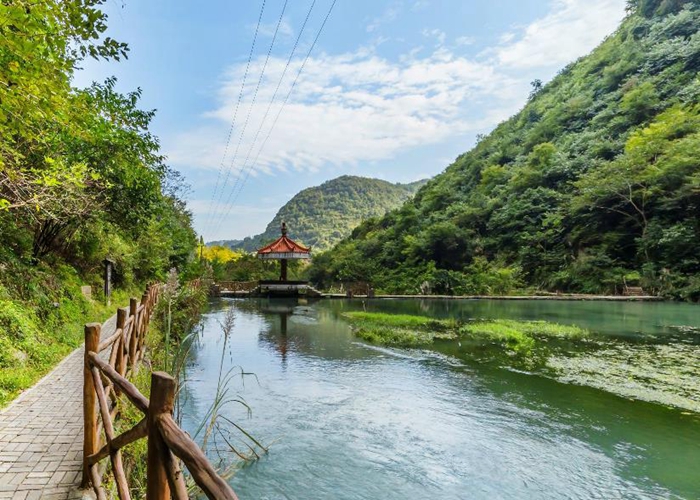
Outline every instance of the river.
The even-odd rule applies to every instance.
[[[558,377],[474,361],[457,341],[441,342],[429,351],[378,348],[358,341],[340,315],[343,311],[361,309],[431,315],[437,317],[538,319],[581,326],[594,332],[604,345],[592,359],[600,361],[619,344],[637,349],[636,341],[652,361],[659,357],[655,349],[667,349],[694,364],[700,350],[700,307],[686,304],[607,302],[396,300],[328,300],[305,305],[286,300],[216,300],[198,327],[187,360],[180,401],[184,428],[194,435],[216,396],[219,373],[251,373],[232,377],[226,398],[242,398],[251,410],[234,401],[219,410],[218,428],[209,440],[208,455],[219,467],[237,461],[228,444],[242,452],[257,447],[225,419],[231,419],[270,450],[259,459],[238,469],[229,481],[241,499],[402,499],[414,497],[434,499],[579,499],[700,498],[700,414],[691,410],[700,394],[673,394],[668,405],[655,392],[636,394],[635,384],[619,383],[601,367],[591,369],[587,353],[578,353],[572,369],[568,357],[553,364],[567,373]],[[235,315],[231,334],[225,338],[220,324],[231,307]],[[682,373],[695,383],[697,376],[695,364]],[[620,396],[605,389],[605,381],[621,387]],[[636,358],[623,348],[621,357],[633,363]]]

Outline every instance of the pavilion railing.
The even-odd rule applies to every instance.
[[[221,281],[214,283],[218,286],[220,290],[224,290],[234,292],[248,292],[254,290],[258,285],[258,281]]]

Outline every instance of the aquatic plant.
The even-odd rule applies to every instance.
[[[425,316],[354,311],[342,314],[352,324],[354,333],[364,340],[372,343],[398,347],[414,347],[431,344],[435,340],[449,340],[464,338],[482,342],[491,342],[520,354],[528,353],[536,346],[538,342],[547,338],[555,338],[572,340],[585,338],[590,334],[587,330],[571,325],[563,325],[541,321],[521,321],[501,319],[495,320],[479,320],[460,322],[453,319],[437,319]]]
[[[232,334],[235,323],[235,309],[231,307],[225,311],[223,319],[220,323],[224,339],[220,359],[217,386],[214,399],[194,434],[195,437],[202,435],[202,448],[206,453],[210,438],[221,437],[231,452],[245,462],[256,460],[269,450],[240,426],[222,414],[222,409],[231,404],[237,404],[243,407],[250,418],[252,414],[252,409],[239,394],[234,393],[232,389],[232,381],[239,376],[244,380],[246,376],[253,376],[257,381],[255,374],[244,371],[242,367],[234,366],[224,373],[224,361],[229,339]],[[248,449],[247,453],[240,451],[232,444],[233,438],[229,428],[232,427],[241,433],[246,439],[242,444]],[[222,473],[223,476],[230,476],[238,465],[234,463],[228,465]],[[220,449],[215,446],[215,451],[219,454],[222,464],[224,461],[220,454]],[[221,426],[219,420],[225,422],[229,426]]]
[[[361,311],[346,312],[343,316],[349,319],[354,328],[354,333],[362,339],[371,343],[399,347],[415,347],[431,344],[434,338],[455,338],[458,325],[456,321],[451,319],[437,319],[421,316],[402,314],[391,314]]]
[[[344,313],[344,317],[348,318],[357,323],[358,322],[376,324],[398,328],[424,328],[441,331],[457,327],[457,322],[453,319],[437,319],[425,316],[421,316],[405,314],[392,314],[377,312],[353,311]]]
[[[432,343],[432,338],[427,332],[421,331],[413,331],[405,329],[366,325],[358,327],[355,331],[355,334],[362,339],[370,343],[398,347],[415,347]]]
[[[522,329],[517,328],[518,325],[504,324],[498,321],[489,321],[470,323],[462,326],[459,331],[461,337],[467,337],[482,340],[492,341],[507,347],[518,353],[525,353],[531,351],[535,346],[535,340]]]
[[[494,320],[469,322],[460,327],[459,332],[460,336],[481,339],[488,339],[507,346],[520,354],[528,352],[536,346],[537,340],[547,337],[553,337],[567,339],[581,339],[589,335],[588,330],[572,325],[564,325],[542,321],[520,321],[500,319]]]
[[[552,370],[553,377],[562,382],[594,387],[623,397],[674,406],[689,411],[700,412],[700,372],[696,369],[700,364],[700,350],[697,345],[680,343],[662,344],[650,344],[643,342],[616,341],[604,344],[598,349],[575,353],[562,353],[551,356],[547,362],[547,367]]]

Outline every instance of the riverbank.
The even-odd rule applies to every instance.
[[[607,295],[571,294],[524,295],[510,295],[506,296],[490,295],[411,295],[389,294],[377,294],[373,296],[363,295],[353,295],[353,298],[364,299],[430,299],[453,300],[490,300],[513,301],[538,300],[585,301],[606,301],[629,302],[662,302],[668,300],[658,296],[629,296]],[[346,299],[349,297],[345,294],[323,293],[321,298],[338,299]]]
[[[485,300],[518,301],[530,300],[589,301],[634,302],[662,302],[668,300],[663,297],[646,295],[638,296],[603,295],[577,294],[558,294],[528,295],[508,295],[504,296],[494,295],[415,295],[393,294],[376,294],[372,295],[362,294],[355,294],[350,297],[346,294],[340,293],[330,293],[320,292],[320,294],[310,298],[335,299],[345,299],[349,298],[366,299],[405,299],[438,300]],[[239,290],[235,291],[226,290],[218,292],[215,296],[233,298],[250,298],[255,296],[249,291]]]
[[[12,401],[25,390],[31,387],[82,344],[84,337],[83,326],[89,322],[103,322],[113,314],[116,305],[127,306],[130,296],[141,296],[138,288],[114,290],[112,297],[113,306],[108,307],[101,301],[84,298],[78,287],[63,286],[57,296],[49,315],[42,312],[33,302],[14,300],[0,288],[0,409]]]

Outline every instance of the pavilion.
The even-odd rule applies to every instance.
[[[297,295],[301,293],[306,293],[308,288],[308,282],[304,281],[288,281],[288,261],[292,259],[310,259],[310,249],[299,244],[287,236],[287,227],[284,221],[281,227],[281,237],[268,245],[261,248],[257,251],[258,258],[266,260],[280,260],[280,280],[261,280],[259,283],[259,293],[266,295]]]

